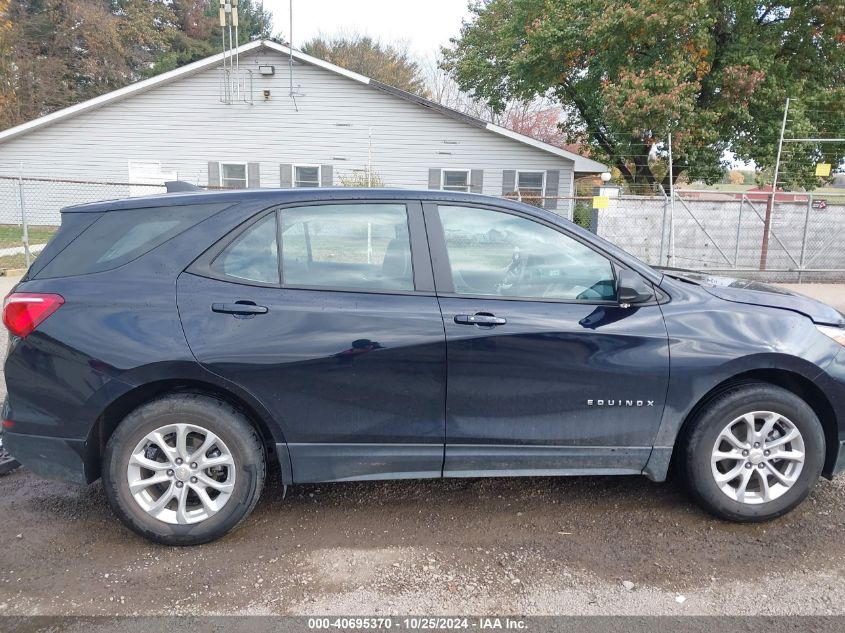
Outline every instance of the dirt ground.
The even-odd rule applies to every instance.
[[[300,486],[289,489],[286,499],[279,483],[270,482],[254,514],[233,534],[217,542],[193,549],[154,546],[124,529],[107,507],[100,484],[84,488],[40,479],[21,469],[0,479],[0,615],[263,614],[661,614],[844,614],[845,606],[845,479],[821,481],[809,499],[791,515],[764,525],[737,525],[715,520],[692,505],[676,482],[656,484],[639,477],[546,478],[384,482]],[[825,292],[827,300],[845,309],[845,288],[801,286],[803,293]]]

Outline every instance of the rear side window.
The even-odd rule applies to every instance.
[[[245,280],[271,284],[279,284],[276,212],[266,216],[248,228],[231,243],[213,262],[211,269],[221,274]]]
[[[38,277],[40,272],[44,268],[75,239],[101,217],[101,213],[75,212],[63,214],[60,228],[52,237],[36,259],[32,263],[24,278],[24,281]]]
[[[156,207],[106,212],[50,262],[37,277],[44,278],[69,276],[99,272],[116,268],[136,259],[203,220],[227,207],[231,203]]]
[[[365,203],[361,204],[331,204],[285,209],[281,210],[282,268],[285,285],[356,290],[414,291],[414,286],[407,213],[405,205],[389,203]]]

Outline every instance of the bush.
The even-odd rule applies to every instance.
[[[590,230],[592,219],[592,205],[590,201],[580,200],[576,202],[573,212],[573,222],[581,227]]]
[[[339,175],[340,182],[343,187],[372,188],[380,188],[385,186],[382,178],[377,172],[365,170],[355,170],[350,173]]]

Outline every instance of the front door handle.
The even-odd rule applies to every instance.
[[[457,324],[461,324],[483,326],[492,327],[506,324],[507,320],[502,317],[497,317],[488,313],[477,313],[473,315],[460,314],[454,317],[454,322]]]
[[[259,306],[252,302],[237,302],[235,303],[213,303],[211,307],[213,312],[221,313],[225,313],[242,316],[265,314],[268,312],[268,308],[264,306]]]

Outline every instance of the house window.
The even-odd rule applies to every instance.
[[[541,171],[518,171],[517,176],[517,192],[520,199],[525,198],[542,198],[545,193],[545,172]]]
[[[294,187],[320,187],[321,169],[320,165],[293,165],[293,183]]]
[[[441,177],[441,189],[448,191],[470,192],[470,170],[442,170]]]
[[[220,186],[224,188],[237,189],[245,189],[247,186],[247,167],[245,163],[220,163]]]

